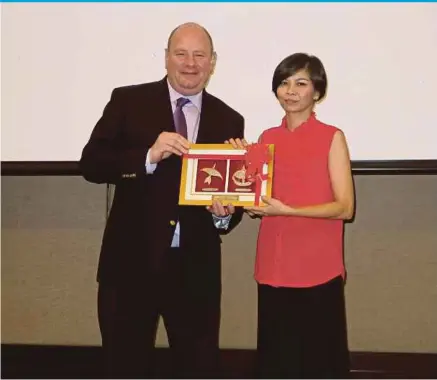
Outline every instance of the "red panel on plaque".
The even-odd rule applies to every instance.
[[[243,193],[250,193],[255,192],[255,183],[249,182],[246,176],[246,169],[244,160],[231,160],[230,163],[229,177],[228,186],[228,192]]]
[[[214,191],[219,192],[225,192],[226,168],[227,163],[226,160],[205,160],[199,159],[197,168],[196,183],[195,191],[198,192],[203,192],[201,191],[210,192]]]

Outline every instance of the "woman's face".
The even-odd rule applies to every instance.
[[[280,104],[286,113],[299,113],[313,108],[315,103],[320,95],[315,90],[312,82],[306,70],[302,69],[291,76],[283,80],[277,89],[277,97]]]

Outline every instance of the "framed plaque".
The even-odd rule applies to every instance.
[[[191,144],[188,154],[183,156],[179,200],[179,205],[211,205],[214,200],[219,200],[225,205],[230,203],[236,206],[243,206],[264,205],[261,199],[262,196],[271,196],[273,173],[274,146],[270,144],[253,144],[244,149],[234,149],[231,144]]]

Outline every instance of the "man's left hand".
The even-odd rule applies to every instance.
[[[214,200],[212,206],[207,206],[206,208],[213,214],[218,217],[226,217],[226,216],[234,214],[235,210],[235,207],[231,204],[226,205],[228,206],[224,206],[220,201]]]

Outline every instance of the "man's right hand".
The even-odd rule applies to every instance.
[[[236,138],[236,139],[231,138],[231,139],[225,141],[225,144],[230,144],[232,145],[234,149],[246,149],[246,148],[249,144],[247,143],[245,139]]]
[[[150,149],[150,163],[153,164],[157,163],[164,159],[168,158],[172,154],[176,154],[180,156],[187,153],[190,145],[189,141],[179,134],[172,132],[162,132],[158,137],[154,144]]]

